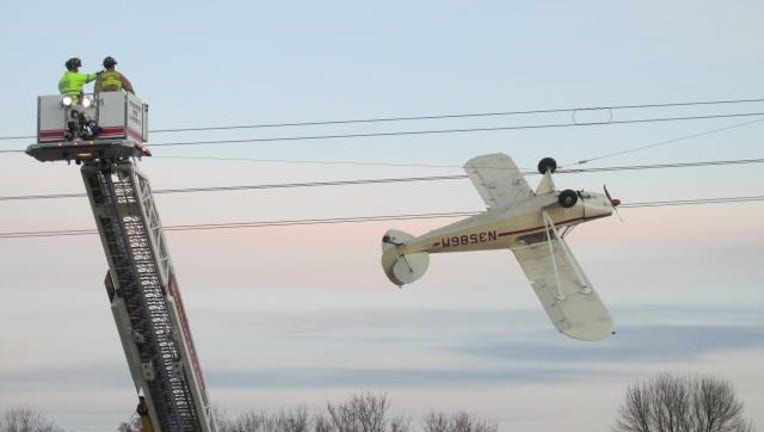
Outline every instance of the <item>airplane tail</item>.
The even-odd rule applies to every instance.
[[[386,274],[390,281],[399,286],[413,282],[423,276],[427,269],[429,264],[429,254],[425,252],[401,253],[401,249],[405,244],[405,242],[415,239],[415,237],[405,232],[391,229],[386,232],[382,239],[382,247],[383,253],[381,261],[382,266]]]

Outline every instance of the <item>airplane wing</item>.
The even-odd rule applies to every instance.
[[[562,239],[555,239],[551,241],[554,257],[553,262],[548,240],[544,237],[543,241],[512,247],[513,251],[550,319],[560,332],[572,338],[589,341],[602,339],[615,332],[612,318],[597,294],[592,288],[591,283],[586,276]],[[555,263],[557,268],[555,273]]]
[[[533,196],[533,192],[521,173],[510,157],[502,153],[496,153],[476,157],[468,161],[464,166],[464,170],[468,174],[474,185],[489,208],[502,207],[514,201],[523,199]]]

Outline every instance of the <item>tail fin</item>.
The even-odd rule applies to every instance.
[[[420,278],[427,270],[429,263],[429,256],[427,252],[419,252],[402,254],[399,249],[408,241],[415,239],[415,237],[407,233],[400,231],[391,229],[386,232],[382,240],[382,247],[383,253],[381,261],[385,273],[391,282],[399,286],[413,282]]]

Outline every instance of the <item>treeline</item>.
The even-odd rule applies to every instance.
[[[250,411],[234,416],[228,415],[225,411],[218,409],[214,411],[214,419],[220,432],[412,432],[416,431],[431,432],[498,432],[498,422],[480,418],[466,412],[451,414],[432,412],[419,424],[404,416],[390,414],[390,400],[383,394],[364,393],[351,396],[347,401],[339,403],[327,403],[326,412],[320,413],[312,413],[304,406],[271,414],[264,411]],[[129,421],[119,426],[118,432],[143,432],[140,420],[136,415]]]
[[[65,432],[64,429],[56,425],[52,422],[43,417],[40,413],[29,408],[19,407],[6,410],[0,417],[0,432]]]
[[[624,400],[618,410],[612,432],[755,432],[756,426],[744,413],[743,403],[729,381],[711,376],[677,376],[667,372],[644,381],[638,381],[627,389]],[[417,423],[404,416],[391,414],[389,400],[385,394],[364,393],[355,395],[340,403],[327,403],[325,412],[312,413],[304,406],[274,414],[262,411],[249,411],[232,417],[218,408],[213,414],[219,432],[499,432],[498,421],[479,418],[466,412],[451,414],[432,412]],[[26,408],[13,408],[0,415],[0,432],[66,432],[62,428],[43,418],[41,414]],[[134,416],[117,427],[117,432],[144,432],[140,417]]]

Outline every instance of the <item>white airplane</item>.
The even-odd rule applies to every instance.
[[[589,341],[599,340],[614,333],[614,324],[610,315],[563,239],[578,224],[611,215],[620,201],[611,198],[606,188],[604,194],[570,190],[556,191],[551,175],[556,169],[556,162],[550,158],[543,158],[537,166],[543,177],[534,193],[510,157],[499,152],[473,158],[464,165],[465,170],[488,207],[486,211],[416,237],[398,230],[388,230],[382,239],[382,266],[388,278],[398,286],[414,282],[424,274],[429,264],[429,253],[436,253],[509,248],[515,255],[552,322],[560,332],[572,338]]]

